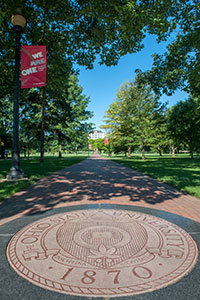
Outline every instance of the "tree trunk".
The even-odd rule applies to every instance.
[[[128,157],[131,157],[131,146],[129,144],[128,149]]]
[[[0,155],[1,159],[5,159],[5,146],[3,141],[0,141]]]
[[[142,147],[142,160],[145,160],[145,144],[143,142]]]
[[[43,162],[44,160],[44,141],[45,135],[44,137],[45,121],[45,105],[46,99],[45,88],[43,88],[42,106],[42,114],[41,129],[41,149],[40,158],[40,162]]]
[[[171,148],[172,152],[172,156],[175,157],[175,153],[176,149],[173,144]]]
[[[160,147],[157,147],[157,149],[159,153],[160,156],[162,156],[162,153]]]
[[[193,151],[190,151],[191,160],[192,159],[194,159],[194,155]]]
[[[59,158],[62,158],[62,147],[60,141],[59,142]]]
[[[5,147],[3,146],[0,147],[1,150],[0,151],[1,159],[5,159]]]

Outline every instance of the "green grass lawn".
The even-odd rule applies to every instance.
[[[200,198],[200,159],[196,158],[192,160],[188,155],[178,155],[174,158],[169,155],[164,155],[161,157],[156,154],[147,154],[144,162],[139,154],[135,154],[130,158],[126,158],[122,156],[112,156],[111,159],[117,162],[125,165],[166,183],[173,185],[177,188],[197,197]],[[77,154],[79,155],[71,154],[64,155],[64,157],[60,159],[55,156],[50,156],[46,155],[44,163],[40,163],[38,156],[31,157],[30,160],[21,158],[21,167],[28,180],[17,181],[15,182],[4,181],[0,182],[0,201],[5,198],[10,196],[16,192],[21,190],[37,180],[54,172],[76,163],[88,157],[86,152]],[[5,179],[11,166],[11,159],[6,160],[0,160],[0,180]]]
[[[147,154],[145,161],[141,160],[141,155],[134,154],[131,158],[126,158],[122,156],[112,156],[111,159],[117,162],[139,171],[145,174],[157,179],[161,181],[169,184],[185,192],[200,198],[200,158],[194,157],[196,158],[192,159],[186,154],[177,154],[174,158],[170,155],[166,155],[160,156],[156,154]]]
[[[81,161],[87,157],[87,152],[84,153],[74,154],[68,154],[63,156],[63,158],[59,158],[55,156],[50,156],[46,155],[43,163],[40,163],[39,158],[37,155],[30,158],[29,160],[21,158],[20,162],[20,166],[22,169],[26,178],[29,180],[9,181],[4,181],[11,167],[11,159],[4,160],[0,160],[0,202],[5,198],[10,196],[26,187],[31,184],[35,182],[35,181],[56,171],[72,165]]]

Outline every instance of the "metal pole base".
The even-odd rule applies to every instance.
[[[10,180],[18,180],[24,178],[24,174],[22,170],[20,169],[11,168],[9,174],[8,172],[7,179]]]

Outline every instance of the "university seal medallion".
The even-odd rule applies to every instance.
[[[95,297],[105,297],[128,296],[140,294],[162,288],[174,283],[191,271],[197,261],[198,253],[197,247],[194,241],[188,233],[179,227],[165,220],[153,216],[132,211],[118,210],[100,210],[78,210],[59,214],[39,220],[27,226],[14,235],[7,248],[7,257],[11,266],[20,276],[41,287],[59,292],[73,295]]]

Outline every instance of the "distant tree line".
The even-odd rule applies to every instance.
[[[103,138],[100,138],[96,139],[89,139],[89,144],[91,145],[91,149],[93,150],[97,150],[100,154],[103,152],[108,152],[108,149],[109,145],[107,144],[105,144],[105,139]]]

